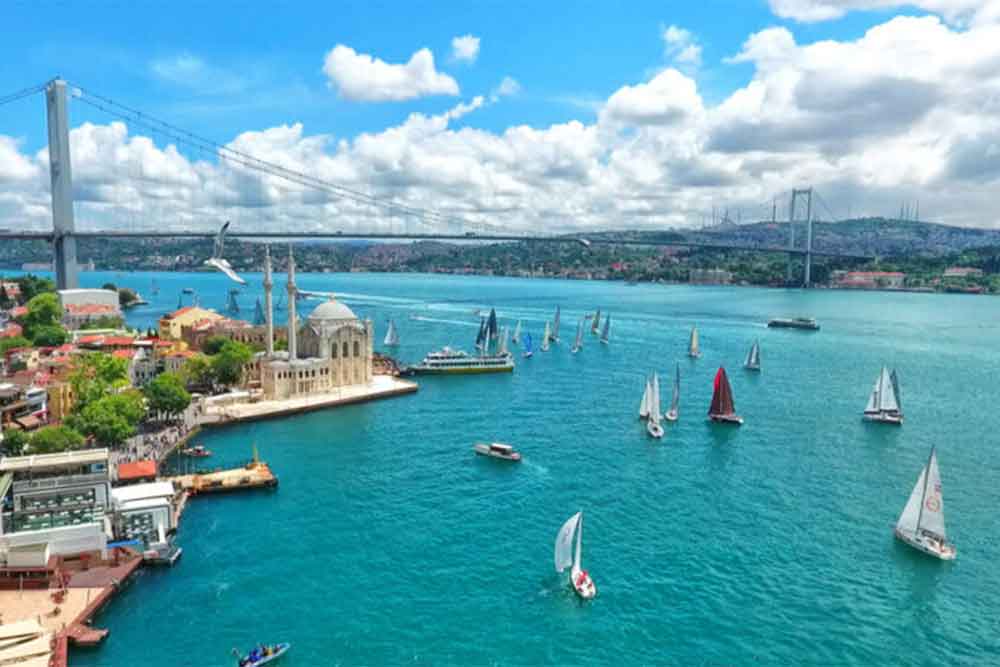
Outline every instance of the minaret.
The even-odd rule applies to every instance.
[[[295,284],[295,266],[291,243],[289,245],[289,254],[288,277],[287,289],[288,297],[288,352],[289,360],[293,360],[297,358],[297,338],[296,331],[297,327],[296,308],[296,296],[297,290]]]
[[[271,261],[269,245],[265,245],[265,263],[263,284],[265,295],[266,340],[266,354],[268,358],[273,358],[274,348],[273,312],[272,307],[272,290],[273,286]]]

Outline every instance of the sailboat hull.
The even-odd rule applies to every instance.
[[[588,600],[593,599],[596,595],[596,587],[593,581],[587,572],[583,571],[576,576],[572,583],[574,590],[579,597],[584,600]]]
[[[665,419],[670,422],[676,422],[678,419],[678,414],[676,411],[672,410],[667,412],[664,416]]]
[[[745,370],[757,372],[760,372],[761,369],[759,365],[749,365],[749,364],[744,366]]]
[[[651,421],[647,422],[647,431],[650,436],[654,438],[659,439],[663,437],[664,433],[662,426]]]
[[[734,414],[722,414],[718,415],[708,415],[711,422],[731,425],[742,426],[744,419]]]
[[[895,413],[879,412],[877,413],[864,413],[862,418],[866,421],[890,424],[900,426],[903,422],[903,416]]]
[[[941,560],[954,560],[957,555],[957,551],[954,546],[946,542],[943,543],[921,534],[916,534],[896,528],[893,533],[897,539],[911,547],[925,554],[932,556]]]

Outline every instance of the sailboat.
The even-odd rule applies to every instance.
[[[714,422],[739,425],[743,425],[743,419],[735,413],[732,391],[724,368],[720,367],[715,377],[713,395],[708,414],[710,420]]]
[[[688,356],[692,358],[698,358],[702,356],[699,348],[699,335],[696,327],[692,327],[690,336]]]
[[[530,333],[525,333],[524,342],[524,350],[522,356],[525,358],[531,358],[534,352],[533,351],[532,338]]]
[[[541,351],[549,351],[550,331],[550,326],[548,321],[546,321],[543,336],[541,347]]]
[[[490,314],[487,323],[487,348],[490,342],[497,341],[499,336],[499,331],[495,309],[491,308]]]
[[[497,348],[496,355],[508,355],[508,328],[504,327],[500,336],[499,342]]]
[[[953,560],[957,554],[956,548],[947,541],[945,526],[942,488],[935,448],[932,448],[928,461],[923,469],[895,526],[894,533],[899,540],[920,551],[943,560]]]
[[[585,320],[581,319],[578,324],[578,328],[574,344],[572,350],[573,353],[577,353],[582,349],[583,343],[583,331],[584,321]]]
[[[897,398],[898,382],[895,378],[895,370],[890,374],[887,368],[883,366],[876,381],[863,414],[864,420],[900,425],[902,424],[903,418]]]
[[[638,414],[640,419],[646,419],[649,417],[650,409],[651,387],[651,383],[648,377],[645,382],[644,392],[641,400]]]
[[[393,347],[398,346],[400,342],[397,330],[395,326],[394,322],[391,318],[388,322],[388,328],[383,342],[384,346]]]
[[[599,333],[599,329],[601,318],[601,312],[599,308],[594,315],[591,327],[591,333],[595,335]]]
[[[266,320],[263,307],[260,298],[258,297],[255,304],[255,311],[253,324],[256,326],[261,326],[266,324]]]
[[[659,393],[660,394],[658,375],[654,372],[652,376],[651,385],[651,392],[647,425],[647,431],[650,436],[658,439],[663,437],[664,431],[661,424],[660,403]]]
[[[560,312],[560,308],[558,305],[555,312],[550,340],[553,343],[559,343]]]
[[[481,321],[475,344],[476,348],[482,355],[488,346],[488,341],[487,324],[485,318],[481,318]]]
[[[285,309],[284,298],[284,292],[279,291],[277,302],[274,306],[275,310],[280,311]]]
[[[756,339],[749,351],[744,364],[745,369],[753,371],[761,371],[759,342]]]
[[[519,344],[521,337],[521,329],[522,325],[521,320],[518,320],[515,327],[511,340],[515,344]]]
[[[555,540],[554,557],[556,572],[561,573],[570,567],[570,582],[578,596],[585,600],[592,599],[596,594],[596,587],[588,572],[581,569],[583,518],[582,512],[578,512],[567,520],[560,529]]]
[[[678,421],[679,411],[680,375],[679,362],[676,367],[675,378],[673,386],[672,400],[670,408],[664,416],[667,421],[672,422]]]
[[[611,321],[610,315],[606,316],[604,322],[604,326],[600,338],[600,342],[603,344],[609,344],[610,325]]]

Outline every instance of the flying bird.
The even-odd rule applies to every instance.
[[[225,236],[231,221],[226,221],[216,236],[214,244],[214,248],[212,257],[205,261],[204,264],[217,269],[234,281],[242,285],[246,285],[246,281],[237,274],[226,259],[222,258],[225,238]]]

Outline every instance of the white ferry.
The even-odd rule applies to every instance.
[[[412,372],[419,374],[467,374],[480,373],[511,372],[514,368],[513,354],[508,353],[477,356],[467,354],[466,352],[446,347],[439,351],[429,353],[420,364],[411,367]]]

